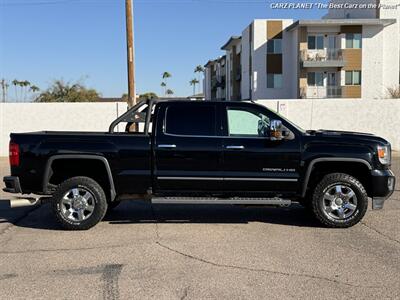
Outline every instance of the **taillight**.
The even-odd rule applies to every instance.
[[[19,166],[20,162],[20,152],[19,145],[13,142],[10,142],[9,147],[9,158],[10,166]]]

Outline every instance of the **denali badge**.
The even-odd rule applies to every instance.
[[[262,171],[265,172],[294,172],[297,171],[293,168],[288,169],[290,168],[263,168]]]

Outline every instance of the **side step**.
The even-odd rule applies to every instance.
[[[278,198],[237,198],[239,197],[231,198],[227,198],[205,197],[154,197],[150,200],[154,204],[211,204],[240,205],[267,205],[290,206],[293,201],[289,200]]]

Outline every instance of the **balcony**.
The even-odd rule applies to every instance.
[[[309,87],[304,87],[300,89],[300,97],[304,99],[317,99],[338,98],[342,98],[342,87],[340,86],[307,86]]]
[[[312,50],[306,49],[300,51],[300,59],[304,68],[315,67],[342,67],[346,64],[343,58],[343,49],[326,49]]]
[[[212,76],[211,79],[211,89],[215,91],[219,88],[224,89],[226,84],[226,80],[225,76]]]

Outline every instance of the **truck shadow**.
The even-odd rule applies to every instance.
[[[112,211],[107,213],[102,222],[113,225],[118,224],[124,224],[169,223],[173,224],[186,223],[223,224],[245,224],[253,222],[258,222],[291,226],[304,227],[321,227],[301,206],[295,204],[288,208],[256,207],[250,207],[223,205],[153,205],[144,201],[127,201],[122,203]],[[62,230],[58,224],[48,204],[45,204],[40,207],[27,209],[0,209],[0,223],[10,223],[16,226],[34,229],[53,230]]]
[[[245,224],[255,222],[305,227],[321,227],[300,205],[295,204],[288,208],[258,207],[250,206],[246,207],[242,206],[222,205],[154,205],[144,202],[128,202],[122,204],[106,215],[103,221],[112,224],[158,223],[182,223],[227,224]]]

